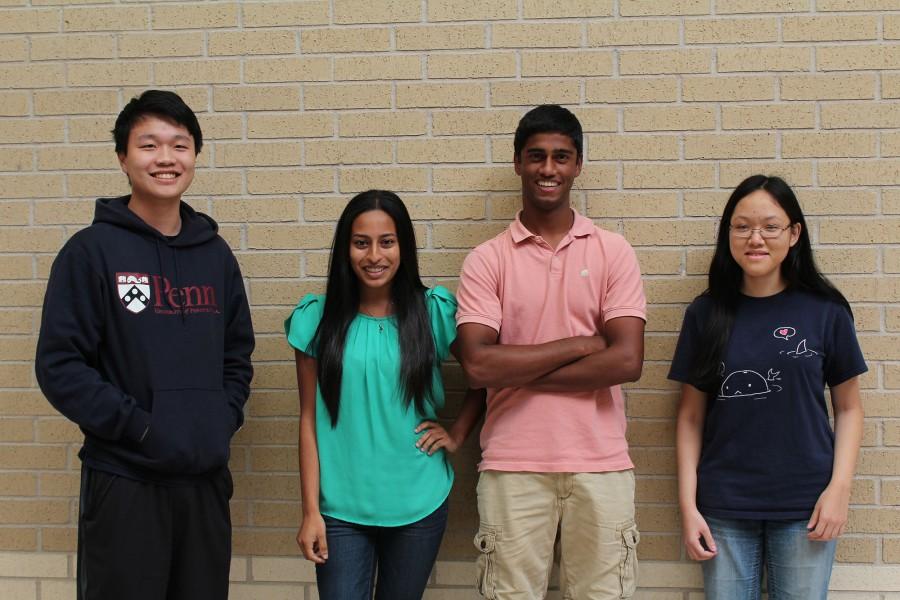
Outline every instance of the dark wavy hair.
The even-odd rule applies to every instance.
[[[741,182],[734,190],[725,206],[719,226],[715,251],[709,268],[708,287],[702,294],[711,300],[712,307],[707,321],[703,326],[700,341],[692,366],[692,378],[704,392],[715,394],[721,382],[720,367],[732,330],[743,278],[743,271],[731,254],[729,240],[731,219],[739,201],[758,189],[767,191],[788,216],[791,225],[799,224],[801,229],[798,241],[790,249],[780,268],[788,289],[801,290],[837,301],[852,313],[849,303],[841,293],[818,269],[814,260],[807,226],[799,203],[793,191],[787,183],[779,177],[762,175],[753,175]]]
[[[514,138],[514,150],[516,161],[521,157],[521,153],[527,141],[531,136],[542,133],[560,133],[570,138],[577,152],[576,158],[581,159],[583,150],[583,132],[581,124],[575,115],[567,109],[558,105],[539,105],[525,114],[518,123]]]
[[[112,131],[116,154],[127,154],[128,139],[133,126],[140,120],[148,116],[155,116],[184,127],[193,137],[195,148],[195,154],[199,154],[203,144],[203,138],[201,129],[195,114],[180,96],[171,91],[159,90],[147,90],[137,97],[132,98],[119,113]]]
[[[382,210],[390,216],[396,227],[400,256],[400,264],[391,283],[391,296],[398,329],[401,361],[400,373],[402,393],[407,407],[412,403],[419,414],[424,414],[425,403],[433,400],[433,382],[436,352],[424,295],[425,287],[419,275],[415,234],[409,213],[400,198],[392,192],[381,190],[368,190],[353,197],[342,212],[337,224],[332,246],[323,316],[311,344],[315,348],[318,359],[318,383],[333,427],[337,425],[341,400],[340,396],[344,348],[348,331],[359,310],[360,284],[350,262],[349,256],[353,223],[361,213],[373,210]]]

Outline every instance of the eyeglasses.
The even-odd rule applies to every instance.
[[[759,232],[761,237],[765,239],[773,239],[779,237],[784,231],[792,226],[790,224],[784,227],[771,224],[758,228],[753,228],[748,225],[741,224],[739,225],[733,225],[729,226],[731,235],[738,238],[748,238],[752,237],[753,232]]]

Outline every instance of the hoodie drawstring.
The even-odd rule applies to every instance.
[[[180,290],[179,281],[178,267],[177,248],[172,247],[174,262],[174,284],[176,290]],[[155,240],[160,277],[164,277],[160,244],[159,238]],[[178,308],[181,316],[182,325],[185,323],[185,314],[183,304],[179,304]],[[165,297],[163,299],[168,307],[171,309],[175,308],[170,301],[167,294],[161,294]]]
[[[174,263],[174,282],[176,290],[180,290],[178,264],[178,255],[177,248],[172,247]],[[180,311],[182,324],[186,323],[185,322],[185,318],[184,303],[183,300],[179,305],[179,309]]]
[[[155,239],[156,250],[158,262],[158,269],[160,277],[164,277],[164,273],[163,269],[161,252],[159,240]],[[169,302],[167,295],[164,293],[162,293],[163,299],[170,308],[173,308]]]

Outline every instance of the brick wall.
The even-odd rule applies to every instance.
[[[629,436],[638,473],[638,519],[643,532],[640,598],[658,600],[699,598],[699,571],[683,559],[677,518],[673,440],[676,387],[664,379],[685,305],[701,289],[719,212],[732,186],[752,172],[778,173],[795,186],[807,214],[820,264],[851,299],[870,372],[862,378],[867,423],[847,535],[840,541],[832,597],[860,600],[900,598],[900,135],[900,0],[314,0],[294,2],[127,2],[80,0],[0,0],[0,499],[0,597],[45,600],[72,597],[80,433],[48,405],[37,388],[31,368],[43,290],[51,261],[65,239],[90,221],[94,197],[127,192],[108,136],[115,115],[126,100],[148,86],[176,89],[198,113],[207,139],[189,201],[218,220],[246,275],[258,339],[257,372],[246,426],[234,439],[232,467],[235,474],[233,596],[238,599],[317,598],[311,566],[300,560],[293,539],[298,520],[297,404],[292,356],[280,333],[282,320],[304,292],[322,290],[333,222],[352,193],[371,187],[394,188],[409,203],[420,236],[422,269],[429,282],[454,286],[465,252],[505,227],[519,203],[512,166],[512,131],[525,108],[546,101],[572,106],[586,127],[586,165],[573,197],[578,208],[602,226],[624,234],[638,250],[650,304],[644,377],[628,388]],[[473,495],[477,450],[471,442],[459,457],[451,523],[428,599],[473,599],[470,541],[476,520]],[[459,404],[460,371],[447,366],[451,416]]]

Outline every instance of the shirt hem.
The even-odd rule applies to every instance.
[[[605,322],[615,318],[631,316],[639,318],[646,322],[647,319],[645,311],[639,308],[626,307],[622,308],[614,308],[604,312],[602,316]]]
[[[202,474],[174,473],[157,472],[141,466],[107,461],[82,451],[80,457],[83,465],[93,470],[98,471],[136,481],[168,487],[182,487],[200,485],[228,470],[227,464]],[[110,455],[111,460],[117,458]]]
[[[500,322],[493,318],[477,314],[461,314],[457,315],[457,326],[467,323],[475,323],[487,326],[499,332],[500,328]]]
[[[826,382],[829,388],[839,385],[853,378],[868,372],[868,367],[864,365],[862,368],[849,370],[845,373],[833,377],[828,381]]]
[[[705,517],[708,516],[715,518],[731,519],[738,520],[808,520],[812,515],[813,510],[811,509],[804,511],[765,511],[717,509],[711,509],[702,507],[698,507],[699,512]]]
[[[667,379],[670,380],[683,383],[691,383],[691,379],[689,375],[679,372],[669,372],[667,375]]]
[[[448,490],[440,496],[440,500],[434,506],[424,510],[422,513],[407,519],[405,518],[398,521],[372,521],[365,519],[360,519],[347,515],[343,515],[336,511],[322,510],[321,514],[335,519],[362,526],[385,527],[397,527],[409,525],[425,518],[435,512],[448,499],[453,486],[454,477],[452,475],[449,480]]]
[[[630,460],[605,463],[595,461],[563,462],[515,462],[493,461],[482,461],[478,466],[478,472],[491,470],[513,472],[566,473],[609,472],[630,470],[635,467]]]

